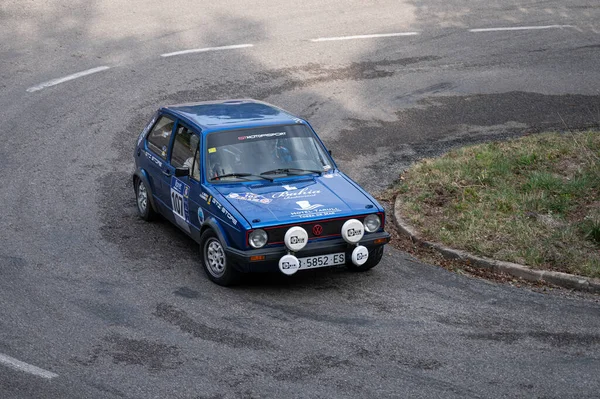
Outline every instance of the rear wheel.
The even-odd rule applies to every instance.
[[[231,264],[228,260],[223,245],[213,230],[207,229],[202,235],[200,240],[201,258],[202,265],[209,279],[219,285],[226,286],[232,285],[239,280],[240,274]]]
[[[155,216],[155,212],[152,207],[150,200],[150,196],[151,194],[146,185],[141,179],[137,179],[135,187],[136,197],[136,201],[138,213],[141,218],[147,221],[152,220]]]
[[[357,272],[363,272],[371,269],[377,265],[381,260],[383,256],[384,248],[383,246],[379,246],[369,251],[369,256],[367,260],[363,265],[359,266],[355,265],[351,260],[348,260],[346,264],[349,270]]]

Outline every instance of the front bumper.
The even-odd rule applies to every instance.
[[[282,256],[291,252],[283,245],[275,247],[247,250],[239,250],[232,248],[227,248],[228,261],[232,262],[235,268],[243,272],[270,272],[279,271],[278,263]],[[317,241],[309,242],[302,250],[292,253],[298,258],[328,254],[342,252],[346,253],[346,259],[350,259],[352,251],[356,246],[348,243],[341,238],[337,238],[331,240]],[[370,252],[374,249],[384,245],[390,241],[390,234],[386,232],[378,232],[365,235],[359,244],[365,246]],[[256,261],[251,261],[251,257],[256,257],[259,256],[264,256],[264,260]]]

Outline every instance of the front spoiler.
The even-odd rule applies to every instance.
[[[298,258],[321,255],[342,252],[346,253],[346,259],[350,259],[352,251],[357,245],[349,244],[341,238],[336,239],[310,242],[301,250],[296,252],[291,252],[283,245],[275,247],[246,250],[245,251],[236,249],[230,247],[225,250],[228,256],[228,261],[232,262],[235,268],[242,272],[263,272],[278,271],[278,263],[281,257],[289,253],[291,253]],[[378,232],[376,233],[370,233],[363,237],[359,244],[364,246],[371,252],[372,249],[382,246],[390,241],[390,234],[386,232]],[[264,256],[264,260],[256,261],[251,261],[251,257],[257,256]],[[383,242],[375,243],[378,240],[384,240]]]

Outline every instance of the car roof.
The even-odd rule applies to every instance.
[[[277,107],[267,103],[250,99],[238,99],[236,100],[210,101],[173,105],[163,107],[160,109],[170,113],[175,116],[193,123],[199,127],[205,133],[210,131],[240,128],[238,129],[272,125],[291,124],[302,123],[303,121],[297,117]]]

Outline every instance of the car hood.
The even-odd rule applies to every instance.
[[[220,185],[216,188],[225,198],[255,228],[278,224],[294,223],[314,219],[320,219],[368,213],[377,207],[357,186],[341,173],[329,173],[318,177],[310,176],[303,176],[293,180],[288,179],[280,184],[268,182],[251,185]]]

